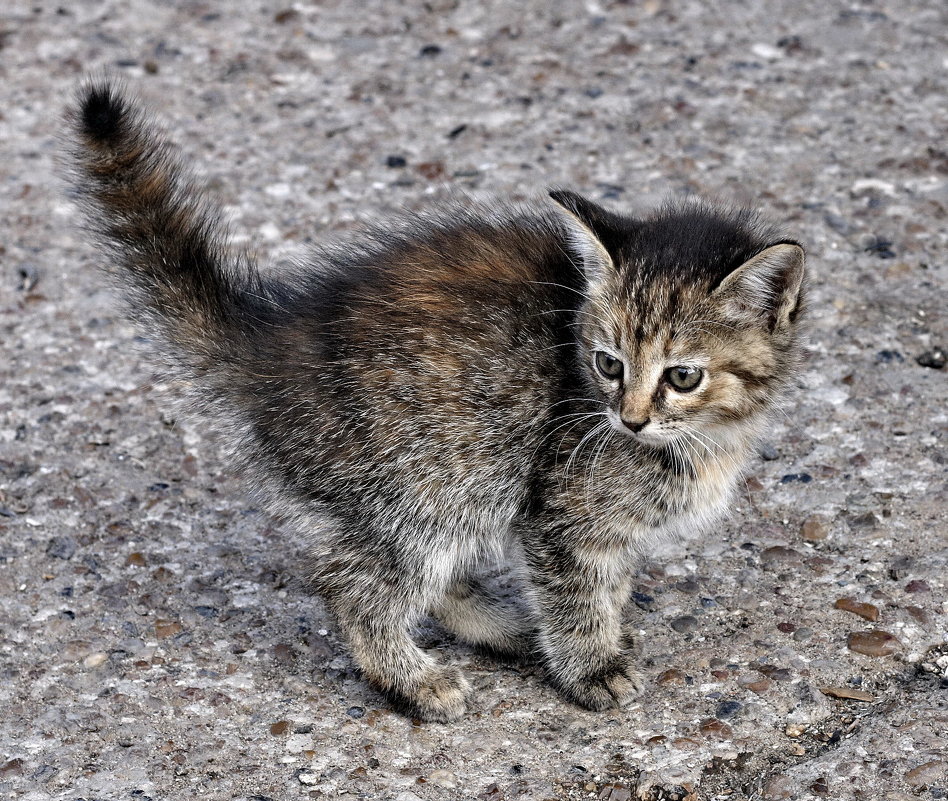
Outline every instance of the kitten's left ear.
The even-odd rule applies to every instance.
[[[614,253],[619,237],[620,217],[576,193],[566,190],[554,190],[549,192],[549,196],[554,200],[565,222],[569,236],[569,244],[582,260],[582,268],[589,282],[600,282],[616,271]]]
[[[725,278],[711,295],[724,305],[726,313],[740,320],[765,324],[771,332],[786,328],[796,319],[801,303],[801,292],[805,270],[805,255],[802,247],[793,242],[782,242],[769,247],[744,263]]]

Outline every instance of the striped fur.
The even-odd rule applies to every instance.
[[[84,87],[71,117],[73,180],[91,229],[108,250],[111,269],[146,331],[163,338],[162,354],[174,372],[189,379],[275,511],[312,534],[310,577],[335,614],[366,677],[398,706],[429,721],[456,720],[466,708],[469,685],[457,669],[439,663],[411,642],[409,627],[421,614],[433,614],[461,638],[503,653],[536,652],[564,696],[594,710],[625,703],[642,688],[619,624],[636,558],[649,542],[707,526],[726,506],[731,488],[771,409],[781,399],[796,367],[804,279],[802,250],[751,214],[698,204],[668,206],[642,219],[616,214],[564,190],[526,206],[457,204],[364,231],[357,241],[317,249],[293,276],[262,277],[248,257],[230,250],[215,214],[137,108],[114,85],[100,81]],[[522,565],[531,618],[509,610],[477,584],[477,566],[504,556]],[[687,392],[675,391],[668,376],[677,365],[701,371],[701,384]],[[595,367],[598,350],[621,362],[621,377],[611,381]]]

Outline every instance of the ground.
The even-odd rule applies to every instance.
[[[948,596],[946,592],[946,280],[948,12],[941,1],[568,2],[564,0],[385,2],[216,3],[212,1],[31,3],[10,0],[0,14],[0,327],[0,795],[15,799],[490,799],[938,799],[948,797]],[[807,366],[725,523],[696,539],[655,552],[637,575],[627,619],[638,632],[648,690],[626,709],[597,714],[568,705],[545,684],[539,669],[493,662],[428,629],[425,642],[466,671],[476,688],[471,715],[455,725],[424,724],[395,715],[360,678],[322,604],[299,580],[305,541],[256,509],[207,427],[172,412],[173,387],[157,386],[152,361],[102,277],[56,169],[63,112],[82,76],[108,68],[144,98],[225,210],[237,240],[277,268],[307,245],[405,207],[422,208],[450,191],[520,200],[564,184],[620,208],[645,209],[672,195],[723,197],[758,207],[806,245],[812,275]]]

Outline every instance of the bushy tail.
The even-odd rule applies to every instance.
[[[112,253],[111,267],[131,300],[134,314],[159,331],[198,371],[225,359],[236,339],[247,335],[253,323],[252,299],[260,279],[248,259],[228,254],[217,212],[211,210],[173,155],[168,144],[151,129],[142,111],[109,80],[101,79],[85,84],[69,117],[73,127],[72,174],[74,188],[86,209],[88,226]]]

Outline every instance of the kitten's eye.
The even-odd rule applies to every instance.
[[[597,369],[602,375],[610,380],[616,380],[622,377],[623,369],[623,362],[602,351],[595,351],[595,364]]]
[[[697,367],[677,366],[668,369],[665,374],[668,382],[675,389],[680,392],[688,392],[694,390],[701,381],[703,374],[703,370]]]

